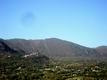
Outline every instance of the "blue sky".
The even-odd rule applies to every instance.
[[[0,0],[0,38],[8,39],[13,38],[20,38],[31,39],[35,39],[54,38],[52,37],[59,38],[65,40],[71,41],[82,45],[90,47],[94,47],[102,45],[107,45],[107,0]]]

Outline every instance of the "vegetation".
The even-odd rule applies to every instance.
[[[40,56],[36,57],[38,56],[28,57],[26,58],[19,55],[19,56],[4,55],[0,55],[0,80],[107,80],[107,64],[104,62],[94,62],[93,60],[92,64],[90,61],[87,61],[87,63],[82,61],[83,62],[73,62],[71,61],[66,63],[65,61],[60,61],[50,60],[50,62],[48,62],[48,58],[47,58],[44,56]]]

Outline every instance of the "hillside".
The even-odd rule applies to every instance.
[[[2,39],[0,39],[0,55],[1,61],[6,60],[8,60],[8,58],[12,60],[13,57],[16,61],[17,59],[20,60],[21,59],[30,61],[30,62],[38,65],[42,65],[47,64],[47,63],[49,60],[50,59],[46,56],[42,54],[36,49],[35,52],[26,53],[24,50],[20,49],[20,50],[13,47],[9,47],[11,46],[6,43],[8,42]]]
[[[64,57],[73,58],[92,59],[106,58],[107,56],[107,49],[105,48],[100,47],[96,48],[90,48],[83,46],[79,45],[75,43],[63,40],[55,38],[48,38],[50,39],[38,40],[30,40],[20,39],[16,39],[2,40],[4,39],[0,40],[0,44],[2,44],[0,48],[0,51],[4,46],[8,46],[8,48],[13,50],[14,51],[21,52],[23,54],[28,54],[36,52],[37,50],[44,55],[45,55],[49,57],[56,58],[62,58]]]
[[[0,39],[0,80],[74,80],[78,79],[85,80],[107,80],[107,60],[107,56],[106,54],[107,48],[106,46],[102,46],[95,48],[90,48],[83,46],[77,44],[72,42],[67,41],[54,38],[50,38],[52,39],[38,40],[34,40],[16,39],[12,39],[8,40]]]
[[[107,46],[100,46],[95,49],[103,56],[107,56]]]

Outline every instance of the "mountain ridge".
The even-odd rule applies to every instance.
[[[78,58],[82,57],[80,58],[86,58],[93,59],[98,58],[96,59],[103,58],[107,58],[107,50],[103,48],[104,49],[100,48],[100,50],[98,47],[94,48],[91,48],[80,45],[69,41],[63,40],[56,38],[50,38],[46,39],[39,39],[35,40],[29,39],[31,40],[21,39],[6,39],[8,40],[2,39],[2,41],[12,49],[19,51],[22,51],[26,53],[24,54],[28,54],[34,52],[38,50],[44,55],[48,56],[49,57],[59,57],[59,58],[63,57],[67,57],[74,58],[74,57]],[[107,46],[103,46],[106,47],[107,47]],[[105,50],[104,52],[102,51]]]

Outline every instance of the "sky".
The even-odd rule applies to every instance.
[[[8,39],[15,38],[34,39],[56,38],[57,38],[69,41],[74,42],[78,44],[83,45],[89,47],[95,47],[105,45],[107,45],[107,0],[0,0],[0,38]]]

